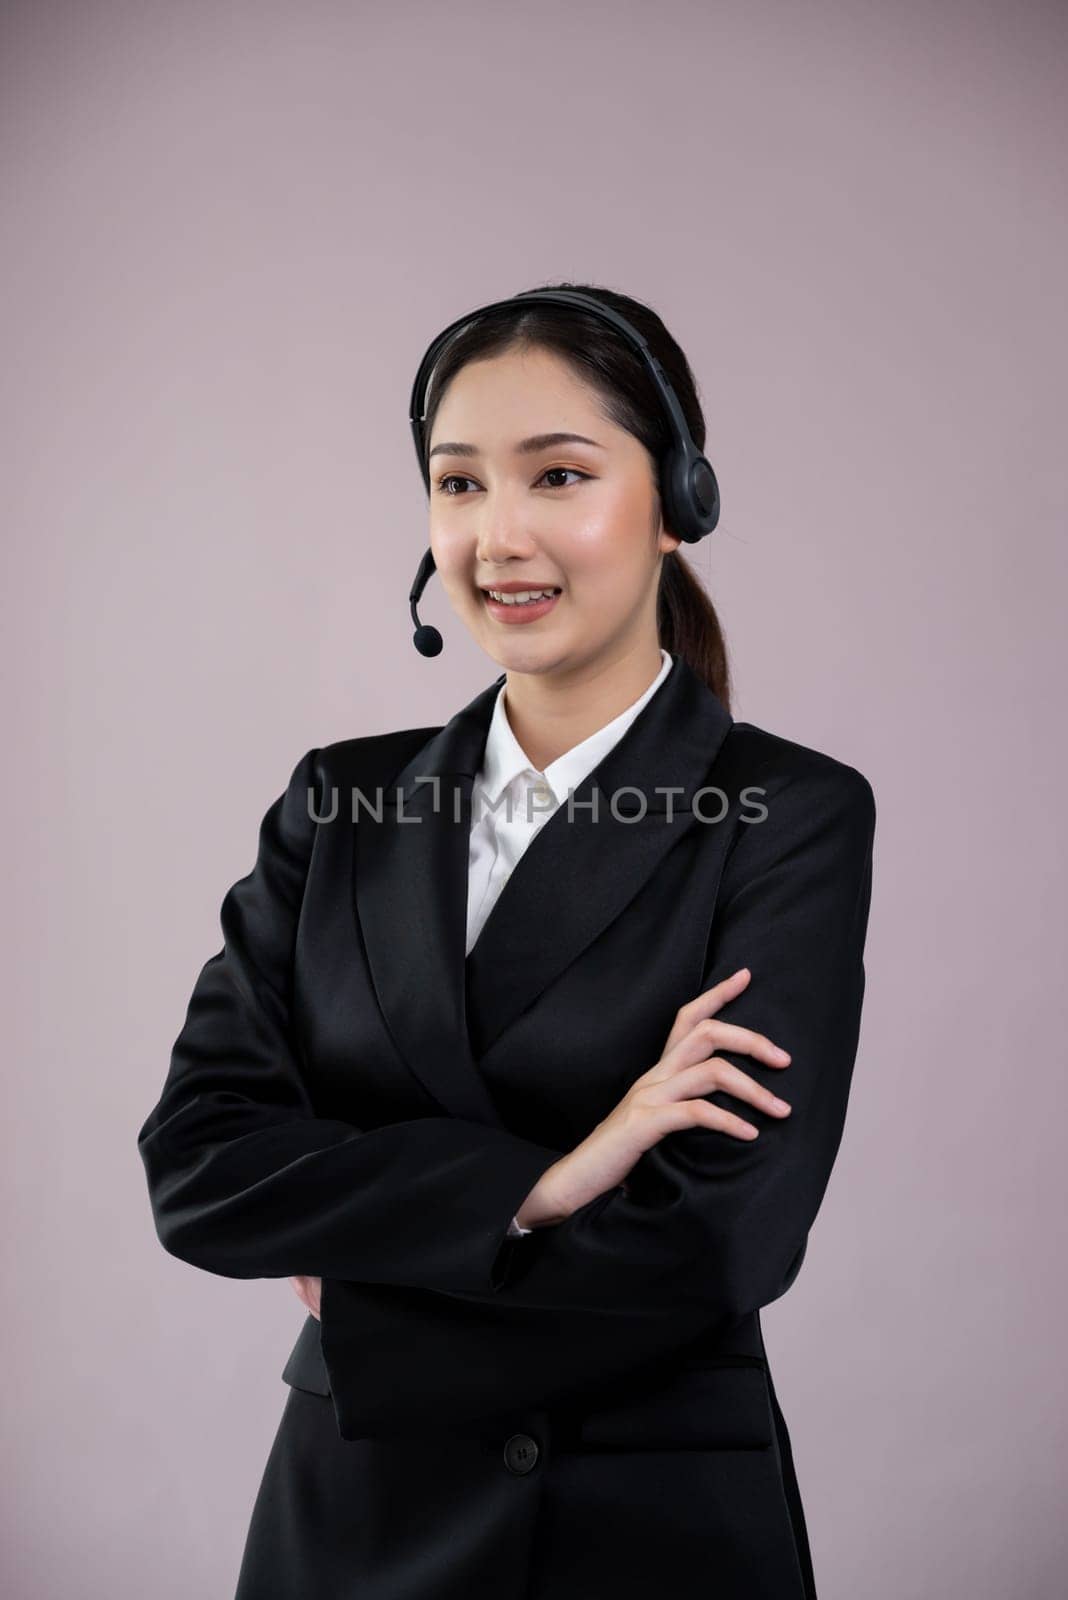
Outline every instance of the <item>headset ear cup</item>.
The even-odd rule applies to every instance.
[[[689,483],[690,497],[702,531],[699,537],[714,530],[719,520],[720,502],[718,483],[714,470],[705,456],[697,454],[691,458],[689,466]]]
[[[695,543],[715,528],[719,515],[719,494],[714,472],[706,458],[694,448],[685,451],[675,447],[666,454],[661,467],[661,484],[663,520],[666,528],[686,543]]]
[[[691,542],[690,527],[684,499],[680,495],[677,471],[678,452],[670,449],[661,460],[659,478],[661,498],[661,515],[664,529],[684,542]]]

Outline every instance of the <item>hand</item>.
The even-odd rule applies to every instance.
[[[321,1276],[293,1276],[290,1280],[297,1295],[316,1319],[320,1321]]]
[[[669,1132],[699,1126],[716,1129],[738,1138],[757,1138],[759,1130],[742,1118],[702,1097],[721,1089],[774,1115],[789,1115],[790,1106],[731,1063],[714,1055],[716,1048],[748,1053],[771,1067],[788,1066],[791,1056],[756,1031],[715,1020],[714,1014],[748,985],[751,973],[745,967],[680,1008],[660,1060],[633,1084],[619,1104],[583,1142],[544,1173],[517,1215],[521,1226],[537,1226],[539,1221],[559,1221],[614,1186],[620,1185],[640,1156]]]

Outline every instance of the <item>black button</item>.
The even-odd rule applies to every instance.
[[[524,1433],[516,1433],[507,1440],[504,1450],[504,1461],[509,1470],[517,1474],[528,1473],[536,1464],[539,1452],[537,1442],[530,1436]]]

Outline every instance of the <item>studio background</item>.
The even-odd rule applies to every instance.
[[[0,172],[5,233],[2,376],[8,1033],[3,1159],[7,1426],[0,1585],[12,1597],[225,1595],[232,1588],[253,1497],[285,1397],[280,1370],[306,1312],[285,1280],[237,1283],[168,1258],[153,1232],[135,1131],[157,1097],[197,972],[219,947],[222,894],[253,865],[258,821],[308,747],[361,733],[441,723],[497,675],[431,583],[419,610],[446,638],[435,661],[414,651],[406,597],[427,540],[427,508],[407,422],[408,393],[424,347],[466,308],[553,280],[594,281],[650,301],[687,352],[700,385],[724,507],[719,529],[687,555],[715,598],[732,652],[737,716],[857,765],[873,784],[879,810],[864,1022],[845,1137],[798,1284],[761,1318],[798,1464],[822,1600],[1053,1596],[1066,1566],[1063,1331],[1064,923],[1065,267],[1065,11],[1052,4],[951,3],[403,5],[7,2],[0,19]]]

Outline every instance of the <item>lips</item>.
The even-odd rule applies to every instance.
[[[505,624],[529,624],[545,616],[553,610],[562,597],[559,593],[537,601],[522,603],[496,601],[485,591],[481,591],[488,614],[495,620]]]
[[[479,584],[475,585],[481,593],[490,593],[510,595],[525,593],[536,593],[559,590],[562,586],[543,581],[529,580],[523,582],[513,581],[506,583],[485,585]]]

